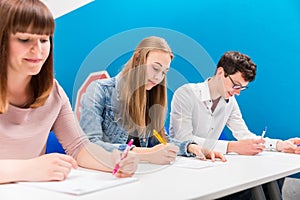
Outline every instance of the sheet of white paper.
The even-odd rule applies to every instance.
[[[142,162],[138,164],[138,167],[135,174],[139,175],[140,174],[144,174],[156,172],[166,168],[167,167],[171,166],[169,165],[163,165],[148,163],[144,163]]]
[[[226,163],[219,161],[217,161],[213,162],[209,160],[204,161],[197,158],[191,157],[177,157],[175,162],[172,164],[176,167],[190,168],[194,169],[198,169],[208,167],[212,167],[222,165]]]
[[[42,182],[21,182],[17,183],[29,186],[36,187],[49,190],[65,193],[76,195],[80,195],[109,188],[124,184],[130,183],[139,180],[135,177],[125,178],[118,178],[109,173],[79,169],[75,170],[72,170],[66,180],[62,181]]]

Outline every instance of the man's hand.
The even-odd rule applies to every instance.
[[[276,147],[277,145],[277,150],[282,152],[289,153],[293,153],[300,154],[300,147],[296,146],[300,144],[300,138],[293,138],[288,140],[282,141],[278,141]]]
[[[222,153],[209,150],[205,149],[198,145],[194,144],[189,144],[188,148],[188,152],[195,154],[198,158],[202,160],[210,159],[214,162],[218,157],[221,161],[225,162],[227,161],[225,157]]]
[[[234,152],[243,155],[255,155],[261,152],[265,149],[265,144],[264,146],[265,140],[261,138],[259,139],[247,139],[236,141],[230,141],[228,144],[227,153]]]

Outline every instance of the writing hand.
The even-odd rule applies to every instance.
[[[261,152],[265,149],[265,144],[264,146],[265,140],[261,138],[259,139],[247,139],[235,141],[230,141],[228,144],[227,153],[234,152],[243,155],[255,155]]]
[[[284,152],[287,153],[296,153],[297,147],[296,140],[292,141],[294,140],[286,140],[284,141],[278,141],[276,146],[278,151]]]
[[[29,181],[60,181],[66,179],[72,168],[76,169],[78,167],[77,163],[75,159],[68,155],[56,153],[55,153],[43,155],[42,156],[27,160],[24,163],[24,169],[26,169],[26,173],[24,173],[24,180]]]
[[[128,152],[127,156],[121,160],[120,159],[122,155],[123,154],[116,150],[113,153],[116,163],[117,164],[119,165],[119,168],[115,175],[116,176],[120,178],[130,177],[134,175],[134,174],[137,169],[137,167],[139,160],[135,152],[129,151],[131,152]]]
[[[176,146],[172,144],[169,143],[165,145],[163,144],[161,144],[157,145],[151,148],[149,152],[149,158],[148,158],[150,163],[159,164],[169,164],[175,161],[177,154],[177,153],[179,150],[180,149]]]

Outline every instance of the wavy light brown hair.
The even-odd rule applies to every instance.
[[[54,19],[49,9],[39,0],[1,0],[0,3],[0,96],[0,113],[4,113],[8,108],[9,101],[8,98],[7,79],[7,75],[9,44],[9,40],[10,34],[14,34],[18,32],[36,34],[44,34],[50,36],[50,53],[41,70],[38,74],[33,76],[30,83],[34,94],[34,100],[30,106],[32,109],[43,105],[47,99],[52,89],[53,85],[53,35],[55,27]]]
[[[131,135],[136,130],[138,137],[147,133],[152,133],[153,129],[156,129],[164,139],[166,139],[164,129],[164,125],[166,116],[167,104],[167,98],[166,77],[157,85],[147,92],[146,87],[147,78],[146,71],[147,71],[146,64],[148,55],[152,51],[160,51],[169,53],[171,61],[174,57],[170,47],[164,39],[159,37],[152,36],[144,39],[137,46],[132,56],[126,64],[120,75],[118,86],[120,104],[120,110],[118,114],[121,118],[122,124]]]

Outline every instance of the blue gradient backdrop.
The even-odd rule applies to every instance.
[[[300,127],[299,118],[300,106],[299,102],[300,96],[299,90],[300,84],[299,80],[300,68],[299,60],[300,56],[300,2],[296,0],[275,0],[271,1],[251,0],[217,0],[163,1],[159,0],[145,1],[103,1],[97,0],[56,20],[55,45],[55,76],[66,91],[74,107],[74,99],[73,95],[74,83],[81,65],[97,45],[111,37],[122,32],[138,28],[149,27],[158,27],[177,31],[193,39],[203,47],[215,63],[225,51],[236,50],[248,54],[258,66],[257,76],[254,82],[249,84],[249,89],[237,98],[246,123],[253,132],[260,134],[264,127],[268,126],[267,137],[286,139],[291,137],[300,136]],[[172,67],[183,74],[191,82],[203,81],[206,77],[202,77],[195,73],[189,62],[178,55],[172,63]],[[130,56],[130,53],[122,55],[109,66],[99,66],[99,69],[108,67],[110,75],[115,75]],[[169,91],[169,102],[172,97],[172,91]],[[137,42],[132,42],[132,49],[136,46]],[[214,67],[208,66],[212,73],[214,72]],[[113,47],[107,51],[114,51]],[[176,44],[169,43],[171,47]],[[102,55],[98,55],[100,60]],[[96,61],[94,66],[98,66]]]

